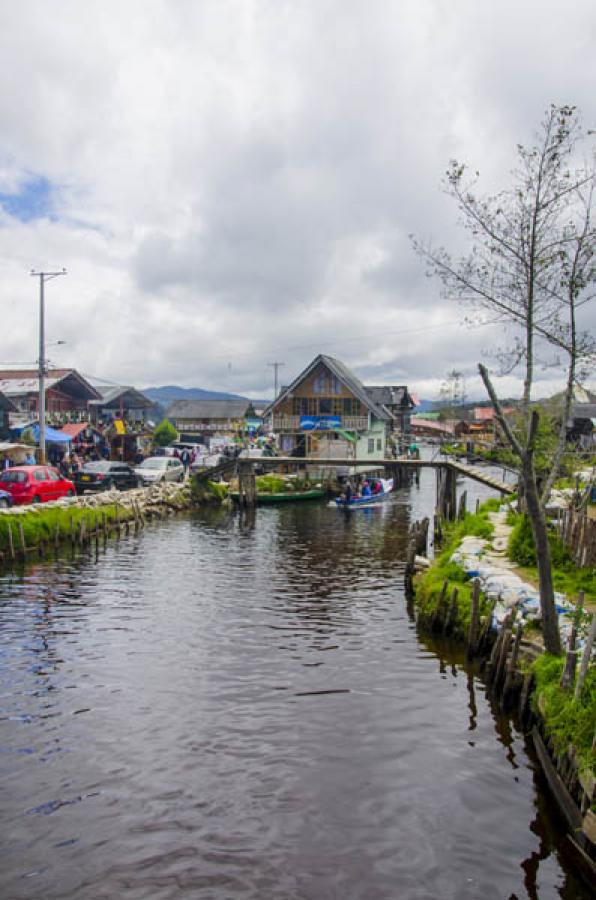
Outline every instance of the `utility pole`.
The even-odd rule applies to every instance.
[[[278,369],[286,364],[284,362],[274,361],[266,364],[274,368],[274,401],[277,397],[278,393]]]
[[[40,291],[39,346],[38,373],[39,385],[39,398],[38,402],[39,422],[39,464],[46,464],[45,417],[45,379],[46,371],[45,348],[45,329],[44,288],[45,282],[59,276],[66,274],[66,268],[55,272],[39,272],[33,269],[30,276],[39,277]]]

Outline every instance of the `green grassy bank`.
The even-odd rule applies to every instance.
[[[573,687],[564,691],[560,685],[565,657],[543,654],[533,662],[522,662],[522,668],[534,674],[535,686],[532,698],[533,709],[542,719],[546,735],[552,738],[557,753],[567,750],[570,744],[575,748],[580,772],[594,771],[596,764],[593,742],[596,722],[596,668],[593,664],[589,670],[581,697],[575,700]],[[448,595],[454,587],[458,587],[458,616],[451,635],[457,639],[464,639],[468,633],[470,614],[471,582],[461,568],[449,560],[465,535],[472,535],[488,539],[492,537],[493,526],[488,519],[488,512],[498,510],[501,500],[490,500],[482,506],[478,514],[466,516],[462,521],[447,525],[441,550],[428,570],[415,578],[415,602],[422,625],[429,624],[432,620],[444,582],[448,581]],[[595,574],[593,569],[575,569],[566,549],[556,535],[552,535],[553,570],[555,586],[573,598],[580,589],[585,590],[587,600],[594,599]],[[509,557],[519,565],[525,564],[520,573],[537,582],[534,549],[529,524],[525,517],[515,516],[509,520],[513,527],[508,550]],[[487,612],[489,604],[481,602],[481,616]]]
[[[38,547],[41,543],[60,542],[70,540],[71,534],[77,534],[82,522],[86,532],[95,531],[105,520],[109,523],[124,522],[134,517],[133,512],[123,507],[112,504],[91,509],[73,506],[69,507],[52,507],[36,506],[25,512],[16,514],[4,513],[0,516],[0,552],[8,553],[10,546],[9,531],[12,531],[13,548],[18,552],[21,547],[20,525],[22,528],[26,548]]]
[[[556,751],[560,753],[568,749],[569,744],[573,744],[578,760],[580,772],[593,771],[596,767],[596,757],[593,745],[596,721],[596,667],[592,665],[588,672],[580,699],[575,700],[573,689],[563,690],[560,686],[560,682],[565,658],[544,654],[535,661],[531,667],[535,678],[535,688],[532,700],[533,709],[542,717],[547,734],[552,738]]]
[[[462,520],[446,524],[443,529],[443,540],[440,553],[436,556],[429,569],[415,578],[415,601],[422,624],[429,623],[434,614],[445,581],[448,581],[448,597],[456,586],[458,590],[458,615],[453,625],[453,636],[462,637],[467,633],[470,621],[472,582],[460,566],[449,560],[464,536],[471,535],[490,540],[493,534],[493,526],[488,517],[489,512],[499,510],[500,500],[488,500],[475,515],[467,513]],[[481,616],[488,612],[488,603],[481,597],[480,608]]]

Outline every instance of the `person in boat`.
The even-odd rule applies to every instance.
[[[382,493],[382,485],[380,481],[376,479],[373,483],[372,490],[372,494],[375,495]]]
[[[368,480],[364,480],[362,487],[361,496],[363,497],[367,497],[371,496],[371,489]]]
[[[346,503],[350,503],[353,495],[353,489],[352,484],[350,479],[348,478],[346,482],[345,487],[344,496]]]

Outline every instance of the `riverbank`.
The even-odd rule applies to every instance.
[[[591,642],[588,633],[590,616],[582,612],[583,595],[578,608],[560,592],[556,597],[561,633],[569,649],[567,656],[553,657],[545,654],[540,628],[540,603],[537,588],[521,577],[515,565],[526,546],[527,528],[521,517],[512,518],[498,501],[488,501],[476,515],[466,515],[462,521],[447,526],[442,550],[427,569],[414,579],[414,603],[422,627],[466,642],[469,656],[480,658],[490,687],[505,709],[517,702],[522,724],[529,729],[538,727],[535,743],[541,742],[541,735],[552,756],[555,775],[551,784],[575,804],[582,840],[592,853],[596,835],[594,812],[595,787],[594,726],[596,719],[596,668],[590,664]],[[567,583],[593,585],[594,572],[566,573]],[[579,650],[588,654],[580,675],[574,676]]]
[[[34,555],[43,556],[63,545],[82,546],[94,539],[127,533],[133,528],[137,532],[148,520],[161,518],[189,508],[194,504],[189,482],[182,484],[163,484],[122,492],[115,490],[69,498],[42,504],[19,506],[0,511],[0,561],[6,564]]]

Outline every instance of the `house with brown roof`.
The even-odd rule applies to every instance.
[[[374,457],[381,458],[385,457],[387,434],[391,426],[392,416],[386,408],[375,401],[360,380],[339,360],[320,353],[264,411],[263,416],[270,421],[272,430],[276,434],[280,451],[285,455],[302,457],[364,460]]]
[[[89,401],[101,398],[99,392],[81,375],[75,369],[49,369],[45,376],[46,398],[46,415],[48,422],[58,426],[68,421],[79,421],[87,418]],[[16,415],[11,416],[11,424],[22,424],[38,416],[39,389],[38,373],[36,369],[22,369],[20,370],[0,370],[0,391],[11,400],[16,409]]]

